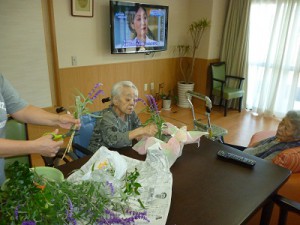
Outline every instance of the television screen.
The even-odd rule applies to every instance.
[[[126,53],[143,53],[159,51],[163,51],[167,49],[168,18],[168,6],[144,4],[131,2],[115,1],[110,1],[110,11],[111,33],[111,54]]]

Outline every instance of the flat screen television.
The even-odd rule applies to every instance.
[[[110,0],[110,18],[111,40],[111,53],[114,54],[139,53],[148,53],[167,50],[168,19],[168,6],[130,2]]]

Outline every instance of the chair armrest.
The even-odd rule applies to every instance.
[[[273,199],[275,203],[279,205],[279,207],[289,211],[294,212],[299,214],[300,212],[300,203],[284,197],[280,195],[275,195]]]
[[[225,76],[226,82],[230,79],[238,80],[238,85],[237,85],[240,90],[242,87],[243,82],[245,78],[236,76],[228,75]]]
[[[231,75],[226,75],[226,79],[227,78],[237,79],[241,81],[245,80],[245,78]]]
[[[217,81],[222,83],[222,85],[225,84],[225,81],[220,79],[214,78],[212,78],[213,81]]]
[[[74,149],[75,149],[81,152],[86,155],[92,155],[95,153],[82,146],[76,143],[73,143],[72,145]]]
[[[256,133],[252,136],[250,141],[248,145],[248,147],[252,147],[254,145],[258,142],[262,140],[270,137],[275,135],[276,133],[276,131],[272,130],[268,131],[260,131]]]

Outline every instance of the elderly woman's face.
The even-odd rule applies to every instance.
[[[133,112],[136,105],[136,98],[137,100],[136,92],[133,88],[129,87],[123,87],[121,91],[121,93],[119,97],[117,97],[114,103],[115,106],[117,110],[120,115],[129,114],[130,114]]]
[[[279,123],[276,135],[276,137],[280,139],[280,141],[287,142],[291,141],[295,141],[294,134],[295,130],[294,126],[290,120],[286,118],[282,118],[284,119]]]
[[[132,29],[134,29],[136,31],[137,35],[137,37],[141,39],[141,38],[145,38],[147,33],[148,25],[148,20],[147,15],[143,8],[139,8],[139,9],[136,13],[133,21],[131,25]]]

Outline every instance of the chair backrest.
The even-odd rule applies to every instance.
[[[25,124],[21,122],[17,121],[10,117],[7,122],[6,127],[6,137],[7,139],[16,140],[27,140],[27,129],[26,124]],[[13,163],[14,161],[18,161],[25,164],[29,165],[29,159],[28,155],[23,155],[25,156],[18,156],[5,158],[5,168],[7,168],[9,164]]]
[[[226,66],[225,62],[220,62],[216,63],[212,63],[210,64],[211,68],[211,73],[212,79],[216,79],[222,80],[225,81],[226,71]],[[212,82],[213,87],[216,87],[221,86],[221,83],[216,81],[211,80],[213,81]]]
[[[9,119],[7,122],[6,127],[6,137],[7,139],[18,140],[26,140],[27,138],[27,133],[26,124],[17,121],[13,119]]]
[[[91,137],[97,120],[102,113],[102,111],[98,111],[91,114],[87,114],[82,116],[81,119],[81,125],[80,129],[74,137],[73,141],[73,145],[74,143],[78,145],[79,145],[84,148],[87,148],[90,142]],[[74,150],[73,148],[74,153],[79,157],[83,157],[85,154],[80,151],[80,150],[75,148]]]

